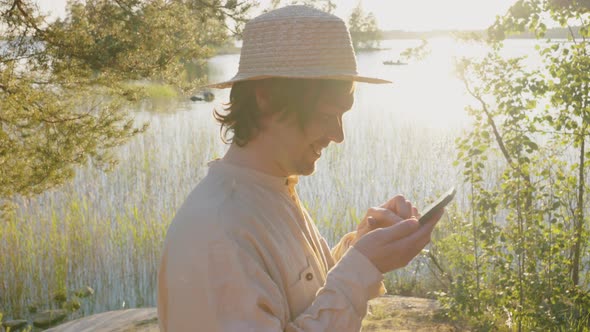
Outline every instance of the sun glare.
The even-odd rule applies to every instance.
[[[483,29],[492,23],[496,15],[502,15],[516,0],[449,0],[445,1],[433,0],[416,0],[412,1],[390,0],[332,0],[336,5],[335,14],[346,20],[355,6],[360,2],[366,12],[370,12],[374,14],[381,29],[386,30],[397,30],[418,31],[444,29]],[[38,0],[37,3],[44,12],[50,12],[52,16],[65,16],[66,0]],[[260,8],[268,8],[272,0],[259,0]]]
[[[361,3],[366,12],[372,12],[376,17],[380,27],[384,30],[399,30],[418,31],[444,29],[460,30],[471,29],[483,29],[490,25],[496,16],[504,13],[515,0],[450,0],[446,1],[430,0],[403,1],[397,0],[382,1],[372,0],[365,0]],[[337,5],[344,11],[346,6],[341,6],[350,1],[337,1]]]

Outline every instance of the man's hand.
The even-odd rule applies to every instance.
[[[406,266],[430,241],[432,231],[439,219],[443,216],[444,210],[441,210],[438,214],[434,215],[431,220],[421,227],[416,218],[407,219],[396,223],[392,226],[381,228],[371,231],[360,238],[353,246],[364,255],[383,273],[388,272]]]
[[[375,229],[387,227],[394,225],[403,220],[414,217],[419,218],[420,216],[415,206],[412,205],[410,201],[406,200],[404,196],[398,195],[392,198],[385,203],[378,207],[373,207],[368,210],[361,223],[357,227],[356,239],[354,241],[355,244],[361,237]]]

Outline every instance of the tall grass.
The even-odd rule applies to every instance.
[[[112,173],[105,173],[89,165],[79,171],[73,181],[61,188],[32,199],[18,199],[19,208],[5,227],[0,228],[1,265],[0,304],[3,310],[15,316],[23,315],[29,305],[50,306],[54,293],[74,290],[87,285],[95,289],[95,297],[81,308],[84,315],[118,308],[155,305],[157,267],[165,232],[176,210],[190,191],[206,173],[206,162],[222,155],[226,148],[219,140],[219,130],[209,111],[199,110],[153,115],[137,112],[136,122],[150,121],[149,131],[118,150],[120,164]],[[302,179],[299,187],[302,199],[330,244],[334,245],[343,234],[352,230],[369,206],[380,204],[396,193],[403,193],[420,206],[454,182],[455,171],[451,168],[453,135],[443,131],[419,131],[410,124],[400,124],[386,115],[380,120],[358,111],[346,118],[347,140],[342,145],[331,146],[318,164],[318,170],[314,175]],[[399,281],[416,275],[416,266],[411,266],[404,271],[394,273],[389,277]]]
[[[12,317],[23,317],[31,304],[42,308],[54,306],[52,296],[58,292],[70,292],[84,286],[95,288],[95,297],[83,303],[79,316],[120,308],[155,305],[157,268],[165,232],[176,211],[190,191],[206,173],[208,161],[222,156],[227,147],[219,140],[219,128],[212,118],[210,104],[173,105],[175,111],[155,114],[140,111],[135,113],[137,123],[150,122],[148,132],[116,150],[120,163],[113,172],[106,173],[90,165],[78,170],[75,178],[65,186],[30,199],[19,198],[17,211],[0,230],[0,311]],[[354,229],[368,207],[381,204],[394,195],[401,193],[421,207],[452,185],[459,185],[457,171],[451,166],[454,155],[454,138],[461,133],[455,128],[427,128],[415,122],[402,119],[380,107],[364,109],[367,87],[358,86],[356,107],[345,119],[346,140],[343,144],[330,146],[318,163],[316,173],[302,179],[298,188],[302,199],[329,243],[333,246],[342,235]],[[422,278],[425,263],[423,257],[407,268],[387,275],[392,293],[411,293],[413,289],[425,295],[432,286],[432,281]],[[456,202],[462,204],[463,195],[459,194]]]
[[[205,163],[222,153],[223,146],[216,141],[217,129],[211,126],[210,114],[180,111],[173,114],[153,116],[139,112],[136,117],[138,124],[148,120],[152,124],[148,133],[139,137],[117,151],[121,163],[113,172],[105,173],[89,165],[79,170],[72,182],[58,189],[31,199],[19,198],[17,211],[0,230],[0,310],[15,316],[25,315],[27,306],[52,307],[52,296],[58,292],[73,291],[87,285],[95,289],[95,298],[82,306],[82,315],[116,308],[155,305],[156,274],[160,250],[167,226],[184,198],[206,171]]]

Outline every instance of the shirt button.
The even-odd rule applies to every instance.
[[[307,273],[305,277],[307,279],[305,280],[311,281],[313,278],[313,274],[311,273]]]

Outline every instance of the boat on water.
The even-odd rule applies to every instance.
[[[392,61],[394,60],[386,60],[388,61],[383,61],[383,64],[386,65],[407,65],[408,63],[400,61],[401,60]]]

